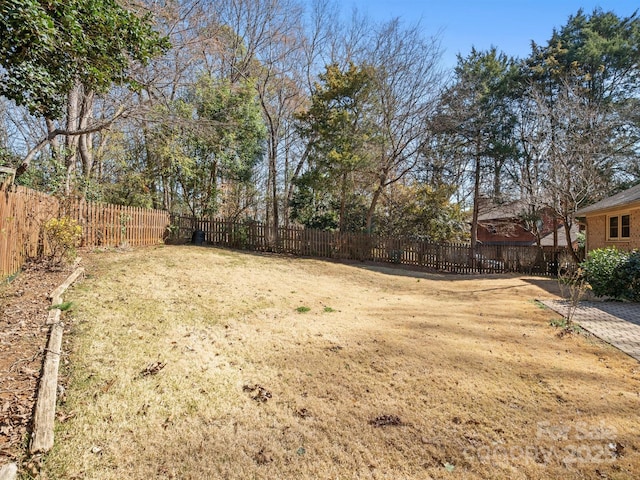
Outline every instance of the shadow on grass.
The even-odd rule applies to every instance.
[[[305,261],[317,261],[343,265],[393,276],[400,276],[412,278],[420,278],[452,282],[479,279],[495,279],[520,278],[553,294],[560,296],[560,291],[556,277],[532,277],[519,273],[493,273],[489,270],[483,272],[462,274],[453,272],[440,271],[427,267],[380,262],[351,260],[337,258],[298,256],[283,253],[237,249],[216,245],[206,244],[202,246],[197,246],[190,243],[186,243],[175,246],[200,249],[206,248],[264,258],[284,258]]]
[[[557,278],[531,277],[523,277],[522,280],[541,289],[559,297],[562,297],[562,293]]]
[[[321,257],[299,256],[288,254],[275,252],[246,250],[207,244],[199,247],[189,243],[174,246],[200,249],[207,248],[228,252],[239,253],[245,255],[263,258],[281,258],[294,259],[304,261],[316,261],[344,265],[388,275],[448,281],[457,281],[484,278],[494,279],[514,278],[518,277],[522,274],[512,273],[493,273],[489,270],[483,272],[463,274],[435,270],[428,267],[390,263],[367,261],[350,260],[337,258]]]

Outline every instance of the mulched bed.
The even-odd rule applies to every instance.
[[[11,462],[19,462],[24,456],[27,435],[30,431],[32,415],[37,394],[37,387],[42,367],[49,328],[46,324],[50,302],[48,295],[66,279],[71,271],[71,267],[58,271],[52,271],[38,264],[30,263],[10,283],[4,282],[0,284],[0,467]]]

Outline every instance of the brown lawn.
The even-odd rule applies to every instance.
[[[96,253],[88,258],[88,278],[64,297],[75,302],[72,332],[67,338],[70,351],[65,404],[61,405],[54,450],[42,460],[41,478],[132,479],[341,479],[364,478],[387,479],[527,479],[560,478],[631,479],[640,476],[639,428],[640,364],[590,335],[560,335],[550,323],[557,315],[538,306],[533,299],[554,296],[540,286],[554,287],[554,281],[507,276],[454,276],[243,253],[200,247],[160,247],[129,252]]]

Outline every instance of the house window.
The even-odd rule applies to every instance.
[[[626,239],[630,238],[630,215],[625,215],[613,216],[609,217],[609,225],[608,236],[610,240]]]

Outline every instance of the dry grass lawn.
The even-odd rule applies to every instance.
[[[64,297],[75,302],[69,348],[66,401],[61,407],[54,450],[42,460],[41,478],[56,479],[442,479],[630,479],[640,477],[639,426],[640,364],[615,349],[585,334],[560,337],[549,322],[558,316],[533,301],[554,296],[539,286],[554,281],[506,276],[481,277],[442,275],[233,252],[210,248],[183,246],[94,254],[89,259],[88,278]]]

